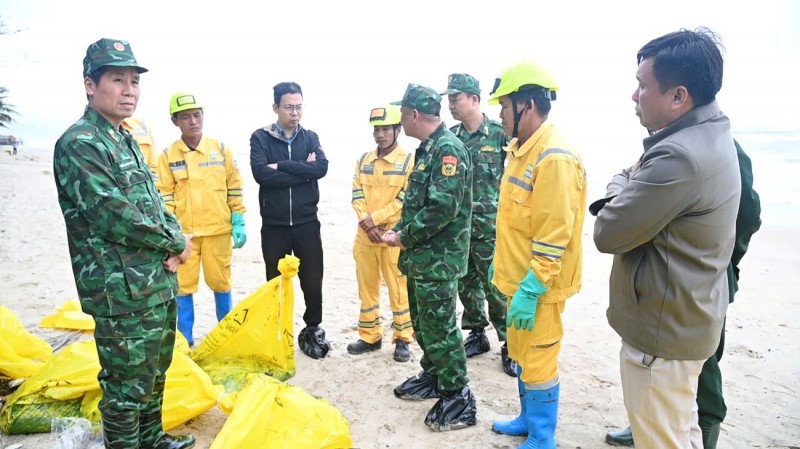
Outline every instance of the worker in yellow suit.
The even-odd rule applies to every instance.
[[[130,132],[132,136],[138,145],[146,163],[157,182],[158,180],[158,154],[154,142],[150,128],[142,121],[132,117],[128,117],[123,120],[122,127]]]
[[[387,286],[393,318],[394,361],[403,362],[410,360],[409,344],[414,339],[409,307],[406,279],[397,266],[400,248],[387,246],[382,240],[383,233],[396,225],[399,220],[408,178],[414,166],[414,156],[398,146],[397,139],[400,132],[400,107],[388,105],[371,110],[370,123],[373,127],[373,137],[377,145],[376,149],[363,154],[357,161],[352,190],[352,205],[357,215],[359,223],[353,249],[361,306],[358,325],[359,339],[347,346],[348,353],[358,355],[380,349],[383,334],[380,311],[380,286],[382,277]]]
[[[495,256],[489,277],[500,292],[507,296],[507,334],[509,355],[518,365],[518,385],[521,413],[510,420],[495,420],[492,427],[495,432],[510,435],[527,435],[527,439],[519,448],[556,449],[555,439],[560,391],[558,361],[563,335],[562,315],[566,300],[580,291],[582,268],[582,232],[587,199],[586,172],[579,154],[548,116],[559,86],[550,72],[540,64],[524,59],[505,70],[497,80],[487,103],[501,105],[500,117],[505,131],[511,139],[506,148],[508,162],[501,182],[497,222]]]
[[[246,242],[244,218],[245,209],[242,196],[242,179],[235,162],[232,150],[216,139],[203,135],[204,108],[193,94],[177,93],[170,99],[170,112],[173,124],[181,129],[181,137],[160,155],[158,166],[159,180],[157,184],[168,210],[176,215],[185,233],[193,235],[193,247],[187,261],[178,267],[178,329],[186,338],[190,345],[194,343],[192,331],[194,320],[193,293],[197,292],[201,265],[206,284],[214,292],[217,319],[221,320],[232,308],[231,285],[231,270],[232,248],[241,248]]]

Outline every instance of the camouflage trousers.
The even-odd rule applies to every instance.
[[[469,381],[466,372],[466,357],[461,334],[456,321],[456,307],[457,281],[426,280],[413,278],[408,278],[407,283],[409,302],[413,327],[416,333],[416,339],[423,351],[420,363],[424,371],[431,375],[438,376],[438,390],[448,392],[460,391]]]
[[[488,270],[494,256],[495,240],[471,240],[468,261],[467,274],[459,280],[458,289],[459,298],[464,308],[461,320],[461,329],[483,329],[491,322],[496,331],[499,341],[506,341],[506,316],[507,308],[505,298],[488,279]],[[487,321],[484,300],[488,305],[489,317]]]
[[[103,395],[99,408],[103,417],[103,427],[107,439],[106,444],[116,448],[139,448],[139,426],[140,411],[143,417],[157,415],[157,428],[161,429],[160,415],[167,370],[171,364],[175,339],[177,303],[173,300],[147,309],[113,317],[95,317],[95,337],[101,369],[98,378]],[[147,425],[142,425],[142,438],[156,430],[146,430]]]

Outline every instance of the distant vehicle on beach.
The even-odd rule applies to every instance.
[[[17,154],[17,150],[20,143],[19,139],[14,136],[10,136],[0,135],[0,152],[4,151],[9,154]]]

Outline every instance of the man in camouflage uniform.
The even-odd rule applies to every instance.
[[[122,127],[122,121],[134,113],[139,94],[139,74],[147,70],[138,65],[126,40],[101,39],[88,47],[83,63],[84,85],[88,100],[83,117],[70,127],[56,143],[53,160],[58,199],[64,216],[75,282],[83,311],[94,317],[96,343],[101,369],[97,377],[104,395],[100,404],[105,447],[109,449],[131,449],[138,448],[177,449],[194,447],[192,436],[171,437],[163,431],[161,414],[166,372],[172,360],[176,321],[177,266],[185,260],[191,248],[191,236],[184,236],[174,216],[166,211],[149,169],[131,134]]]
[[[454,119],[462,123],[449,128],[465,145],[470,154],[473,174],[472,194],[473,200],[471,235],[467,274],[458,282],[459,297],[464,308],[461,321],[461,328],[471,330],[464,343],[467,358],[490,351],[490,345],[485,329],[491,320],[497,334],[498,340],[506,343],[506,301],[488,279],[489,268],[493,258],[495,243],[495,224],[497,212],[500,181],[502,177],[505,154],[502,149],[509,141],[500,123],[489,119],[480,109],[480,86],[478,80],[468,74],[457,73],[449,75],[447,89],[440,95],[448,95],[449,109]],[[501,348],[501,360],[504,371],[511,376],[516,376],[515,362],[508,357],[507,344]],[[489,315],[487,320],[484,300],[488,303]]]
[[[397,397],[415,400],[439,398],[424,420],[433,431],[445,431],[476,425],[476,401],[469,388],[466,372],[466,355],[456,320],[456,300],[458,281],[466,272],[469,246],[472,203],[472,176],[469,154],[461,141],[447,129],[439,116],[441,97],[433,89],[410,83],[402,100],[396,103],[401,105],[401,123],[406,134],[422,141],[415,153],[415,168],[410,175],[400,222],[382,237],[388,246],[400,246],[399,268],[406,275],[412,323],[423,355],[420,361],[423,371],[397,387],[394,392]]]

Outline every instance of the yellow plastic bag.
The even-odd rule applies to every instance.
[[[56,307],[53,314],[42,319],[40,323],[40,327],[45,328],[56,328],[80,330],[94,330],[95,326],[94,319],[89,315],[83,312],[79,301],[76,297],[67,301],[60,307]]]
[[[192,359],[212,378],[215,384],[223,385],[227,392],[239,391],[247,383],[247,375],[251,373],[265,373],[280,380],[286,380],[296,373],[296,363],[294,355],[293,310],[294,301],[292,278],[297,274],[300,262],[298,258],[288,255],[279,261],[278,268],[282,275],[272,279],[238,304],[207,336],[191,354]]]
[[[248,383],[242,391],[227,396],[220,404],[220,408],[225,412],[230,414],[223,427],[211,445],[211,449],[234,449],[249,448],[272,449],[340,449],[353,447],[348,422],[333,405],[322,399],[311,396],[300,388],[279,381],[262,374],[248,375]]]
[[[25,381],[18,390],[7,397],[7,404],[0,412],[0,429],[9,434],[50,432],[51,418],[60,417],[83,417],[96,424],[101,420],[97,407],[102,396],[97,377],[100,367],[94,340],[72,343],[54,357],[33,377]],[[222,392],[221,387],[215,387],[207,376],[187,355],[176,352],[167,374],[163,411],[163,423],[165,430],[181,424],[213,407]]]
[[[13,379],[22,378],[28,378],[36,374],[53,355],[52,349],[48,343],[42,339],[27,332],[18,317],[10,310],[4,306],[0,306],[0,373]]]

